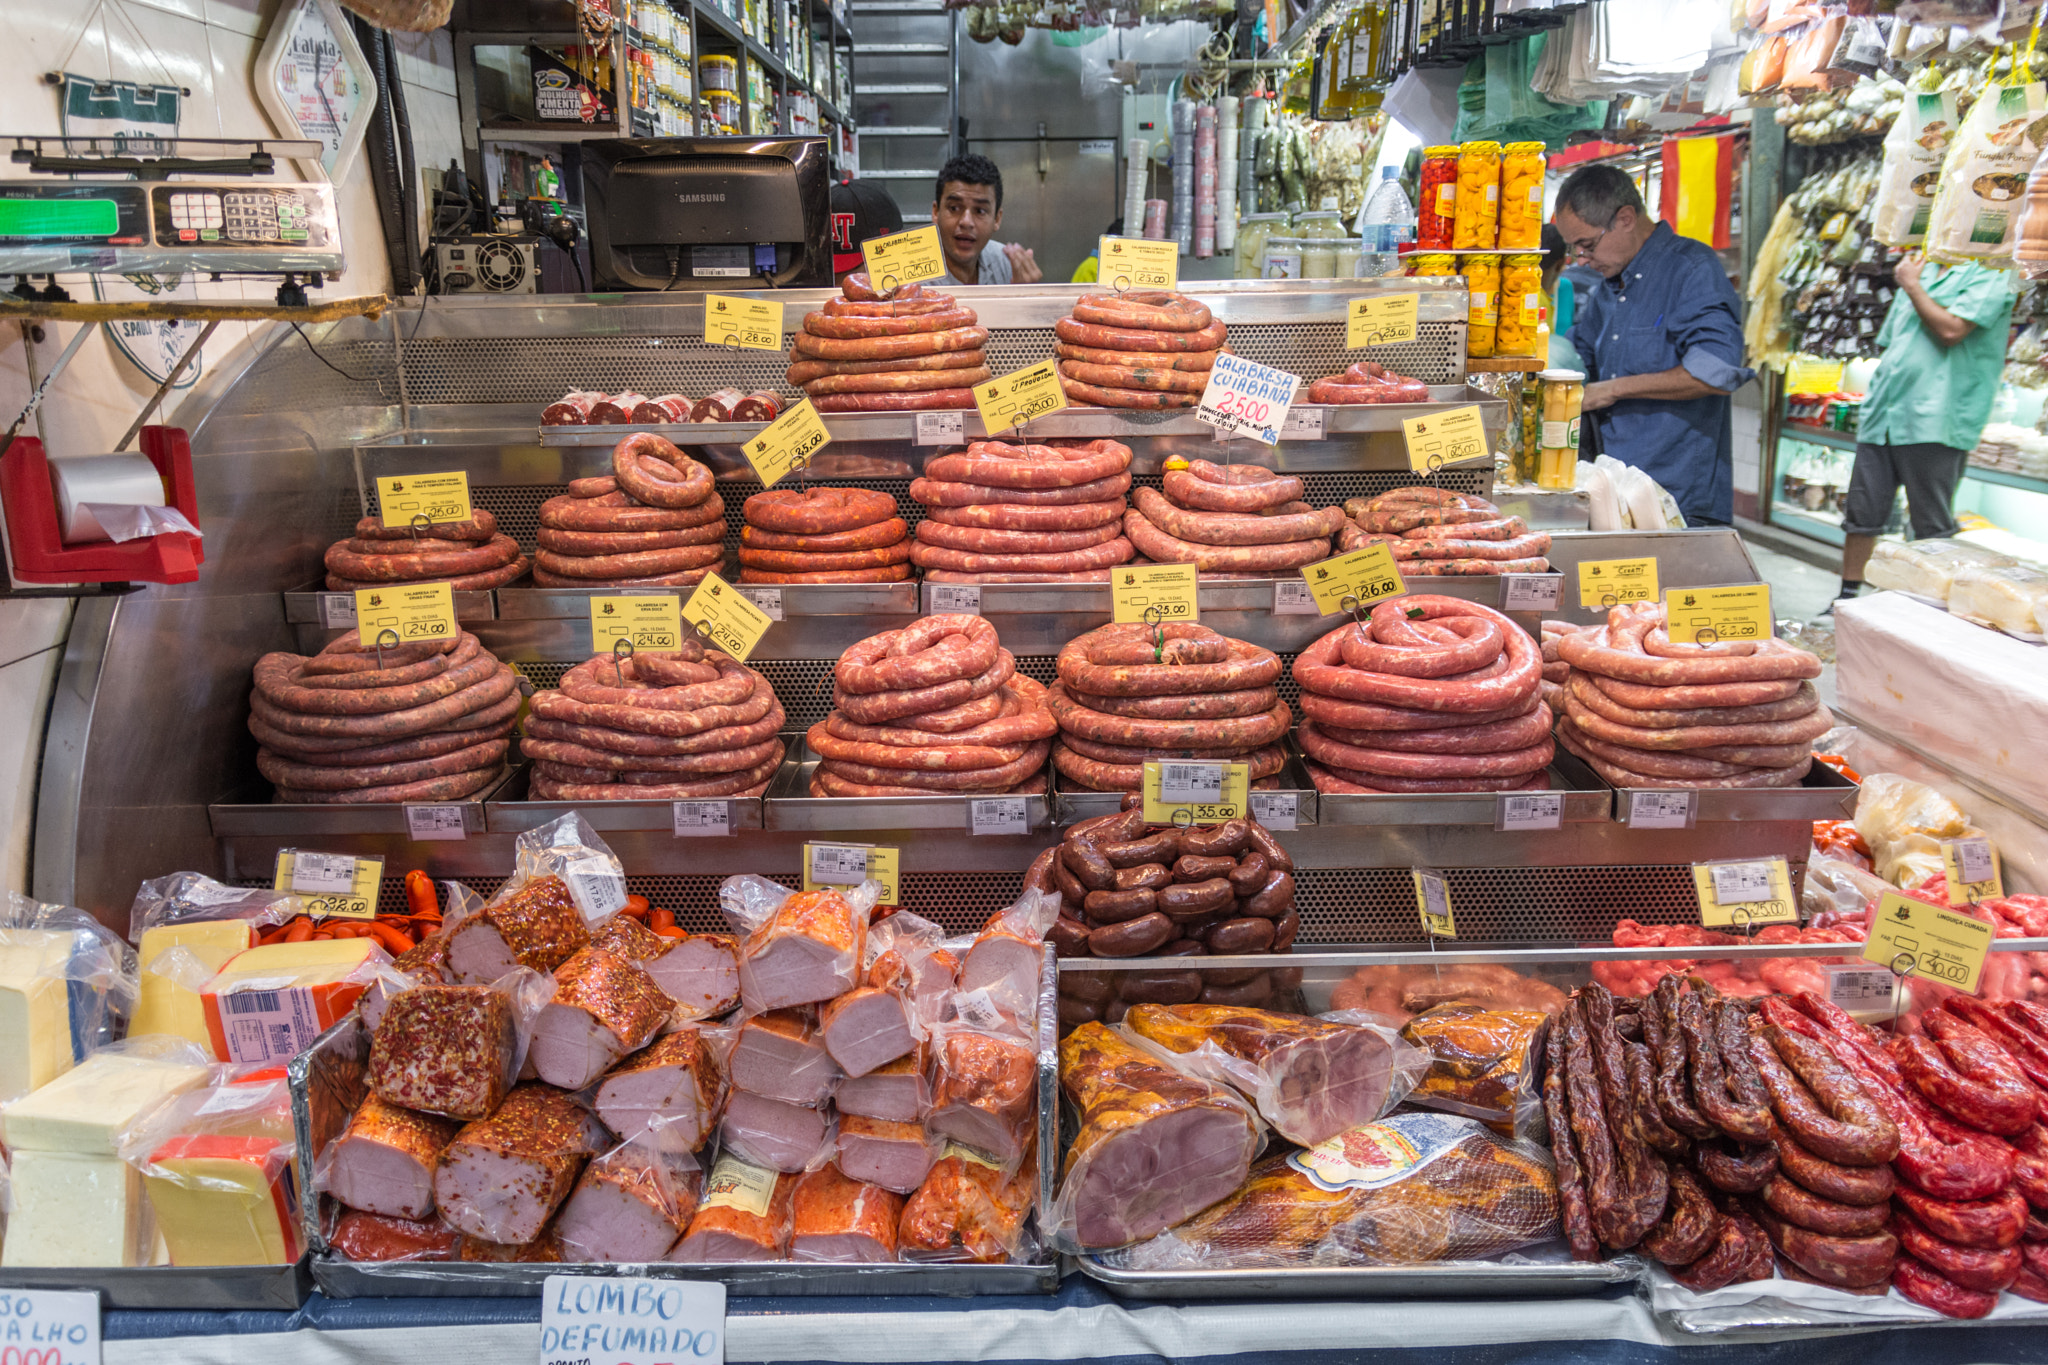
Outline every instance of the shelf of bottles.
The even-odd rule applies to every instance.
[[[1559,26],[1563,17],[1554,11],[1496,14],[1492,0],[1328,0],[1310,9],[1273,44],[1296,59],[1289,80],[1297,110],[1322,119],[1353,119],[1376,111],[1392,82],[1413,67],[1461,67],[1489,44]]]

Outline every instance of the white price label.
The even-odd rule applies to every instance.
[[[616,863],[600,855],[594,855],[570,863],[565,871],[570,893],[587,922],[594,923],[615,913],[626,905],[627,894],[623,874]]]
[[[407,804],[404,809],[409,838],[415,841],[460,841],[466,838],[463,807],[456,805],[419,805]]]
[[[843,886],[856,886],[866,879],[869,851],[866,847],[828,844],[807,845],[810,857],[809,876],[811,881],[822,885]]]
[[[930,612],[934,614],[958,614],[979,615],[981,610],[981,590],[979,584],[929,584],[928,589],[930,596]]]
[[[1767,899],[1771,893],[1771,865],[1766,862],[1715,863],[1711,870],[1716,903],[1724,905],[1736,905]]]
[[[979,1028],[990,1030],[1002,1027],[1007,1023],[1004,1014],[996,1004],[988,987],[983,987],[973,991],[955,994],[953,998],[954,1012],[959,1019]]]
[[[1023,797],[975,798],[969,804],[971,834],[976,835],[1020,835],[1029,833],[1027,800]]]
[[[691,1365],[725,1365],[726,1286],[716,1282],[605,1276],[549,1275],[544,1283],[539,1365],[643,1365],[649,1361],[687,1362]]]
[[[1319,406],[1302,408],[1290,408],[1281,427],[1280,434],[1283,439],[1310,440],[1320,440],[1325,438],[1327,409]]]
[[[779,587],[740,586],[736,590],[751,603],[773,621],[784,621],[783,590]]]
[[[1646,829],[1689,829],[1694,823],[1697,792],[1690,790],[1665,790],[1631,789],[1629,793],[1628,824],[1632,827]]]
[[[732,803],[728,800],[709,800],[705,801],[677,801],[672,803],[672,823],[674,837],[716,837],[732,833]]]
[[[102,1365],[100,1299],[98,1291],[63,1291],[11,1288],[0,1293],[0,1316],[5,1316],[7,1343],[5,1355],[10,1361],[18,1359],[24,1365]]]
[[[1267,829],[1277,831],[1292,831],[1298,829],[1299,797],[1295,792],[1253,792],[1248,795],[1252,818]]]
[[[286,1062],[311,1045],[323,1030],[317,1003],[310,988],[260,989],[253,982],[250,988],[228,991],[219,996],[221,1023],[230,1061],[247,1064]]]
[[[1997,874],[1990,841],[1984,838],[1966,838],[1954,841],[1954,852],[1956,861],[1963,875],[1961,879],[1967,883],[1988,882]]]
[[[1495,827],[1497,831],[1544,831],[1560,829],[1562,822],[1564,794],[1560,792],[1503,793],[1498,796]]]
[[[315,853],[299,851],[294,854],[291,881],[292,892],[301,894],[346,893],[353,889],[356,861],[353,856]]]
[[[341,630],[353,629],[357,623],[356,605],[353,592],[317,593],[318,605],[324,629]]]
[[[947,410],[915,413],[914,443],[920,446],[939,445],[964,441],[964,410]]]
[[[1848,1011],[1882,1010],[1891,1007],[1896,979],[1889,969],[1880,967],[1841,965],[1828,965],[1824,967],[1827,978],[1827,998],[1831,1004]]]
[[[1287,615],[1294,614],[1320,616],[1322,612],[1307,582],[1298,578],[1287,578],[1275,580],[1273,610],[1274,615]]]
[[[1222,763],[1169,763],[1161,763],[1160,803],[1173,805],[1216,804],[1221,803],[1224,774]]]
[[[1218,355],[1193,416],[1212,427],[1222,436],[1240,436],[1269,445],[1276,444],[1300,380],[1296,375],[1224,352]]]
[[[1556,611],[1561,598],[1563,574],[1503,574],[1502,599],[1502,611]]]

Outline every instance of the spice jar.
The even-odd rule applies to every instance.
[[[1500,314],[1501,260],[1499,255],[1483,254],[1463,258],[1464,272],[1468,290],[1468,357],[1486,358],[1496,354],[1496,330]]]
[[[1420,173],[1417,241],[1419,249],[1452,249],[1457,205],[1459,149],[1453,145],[1428,147],[1425,151]]]
[[[1519,142],[1506,145],[1502,164],[1498,224],[1498,244],[1502,249],[1535,250],[1541,246],[1542,216],[1545,165],[1544,144],[1537,142]]]
[[[1544,489],[1568,490],[1575,487],[1585,375],[1579,370],[1545,370],[1538,375],[1542,385],[1541,420],[1537,484]]]
[[[1423,253],[1417,252],[1405,258],[1407,265],[1406,274],[1410,277],[1448,277],[1455,273],[1453,256],[1446,253]]]
[[[1476,141],[1461,144],[1457,164],[1456,218],[1453,236],[1453,249],[1490,250],[1495,247],[1498,227],[1501,165],[1499,144],[1491,141]]]
[[[1509,254],[1503,258],[1495,355],[1524,357],[1536,355],[1543,308],[1541,254]]]

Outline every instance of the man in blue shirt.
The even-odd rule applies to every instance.
[[[1569,339],[1587,366],[1583,411],[1594,415],[1602,451],[1646,473],[1671,493],[1689,524],[1727,524],[1733,519],[1731,393],[1755,376],[1742,363],[1744,344],[1736,295],[1716,254],[1704,244],[1676,235],[1669,225],[1652,221],[1632,180],[1617,167],[1595,165],[1576,171],[1559,190],[1554,217],[1573,260],[1584,260],[1600,273],[1603,282],[1578,299]]]

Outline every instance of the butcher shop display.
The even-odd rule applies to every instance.
[[[1226,325],[1198,301],[1178,292],[1133,290],[1117,294],[1088,294],[1076,301],[1069,316],[1055,322],[1055,351],[1062,385],[1070,403],[1129,409],[1195,408],[1226,339]]]
[[[1347,552],[1385,543],[1403,577],[1495,575],[1549,572],[1550,535],[1530,529],[1521,517],[1503,514],[1494,504],[1475,494],[1456,494],[1424,485],[1401,487],[1371,498],[1352,498],[1344,504],[1345,523],[1338,531],[1338,550]]]
[[[910,283],[883,294],[871,287],[864,272],[855,272],[841,283],[841,297],[826,300],[821,309],[805,315],[801,329],[793,335],[786,381],[809,396],[818,412],[898,411],[972,408],[972,385],[990,377],[985,348],[989,331],[977,325],[976,314],[953,297]]]
[[[932,582],[1104,581],[1110,568],[1133,559],[1133,548],[1124,534],[1125,495],[1131,486],[1131,448],[1110,439],[1018,445],[990,439],[930,459],[908,491],[927,510],[917,530],[911,558]]]
[[[676,392],[652,398],[630,391],[610,395],[591,391],[572,391],[545,407],[539,420],[542,427],[572,425],[657,425],[736,421],[770,423],[781,413],[782,401],[777,395],[764,391],[745,393],[729,388],[715,391],[698,400]]]
[[[1669,639],[1661,603],[1633,603],[1611,608],[1605,625],[1557,634],[1556,654],[1571,669],[1564,683],[1565,714],[1558,726],[1558,742],[1616,787],[1787,787],[1799,785],[1813,764],[1812,741],[1834,727],[1833,715],[1821,703],[1812,682],[1823,671],[1819,658],[1779,639],[1682,645]]]
[[[564,673],[557,687],[533,694],[521,749],[532,762],[530,799],[582,801],[694,799],[762,794],[779,768],[785,751],[778,734],[785,714],[766,677],[689,637],[676,652],[642,652],[624,658],[602,653]]]
[[[1020,673],[987,618],[943,613],[863,640],[846,650],[836,665],[832,712],[808,731],[805,744],[818,759],[808,787],[812,797],[1043,793],[1046,789],[1045,764],[1057,726],[1046,707],[1047,688]]]
[[[1538,645],[1518,625],[1497,610],[1451,597],[1423,594],[1394,597],[1375,604],[1367,621],[1346,623],[1302,650],[1293,663],[1304,718],[1296,732],[1312,778],[1322,793],[1416,793],[1544,789],[1554,750],[1551,713],[1540,694],[1542,660]]]
[[[466,631],[453,640],[367,648],[351,630],[313,656],[271,652],[257,660],[247,726],[258,742],[257,769],[276,787],[276,801],[299,804],[445,802],[466,798],[493,786],[503,774],[512,726],[520,704],[515,674]]]
[[[562,494],[548,499],[540,507],[533,582],[543,587],[675,586],[693,584],[723,565],[724,502],[715,489],[712,471],[661,436],[637,432],[621,440],[612,452],[612,474],[571,480]]]
[[[1145,762],[1174,760],[1244,762],[1253,783],[1268,783],[1286,763],[1282,742],[1294,715],[1276,689],[1281,660],[1271,651],[1188,622],[1154,626],[1133,623],[1102,626],[1067,643],[1056,656],[1057,679],[1045,696],[1061,733],[1051,756],[1063,780],[1077,790],[1139,792]]]
[[[357,523],[352,537],[333,543],[324,555],[326,589],[337,592],[446,581],[454,591],[483,591],[507,585],[524,576],[531,564],[512,537],[498,532],[496,518],[480,507],[464,522],[439,522],[423,526],[385,526],[378,516],[365,516]]]
[[[1159,563],[1193,563],[1204,574],[1281,576],[1330,555],[1330,539],[1345,522],[1341,508],[1312,509],[1302,499],[1302,481],[1256,465],[1217,465],[1207,460],[1170,461],[1161,479],[1164,492],[1139,486],[1124,522],[1125,533],[1139,553]]]
[[[776,584],[889,582],[912,577],[910,531],[891,494],[867,489],[807,487],[800,489],[771,489],[749,496],[743,506],[744,521],[738,553],[742,583]]]
[[[1428,386],[1421,381],[1400,374],[1376,362],[1362,360],[1353,363],[1343,373],[1315,380],[1307,386],[1307,402],[1333,405],[1425,403],[1431,401]]]

